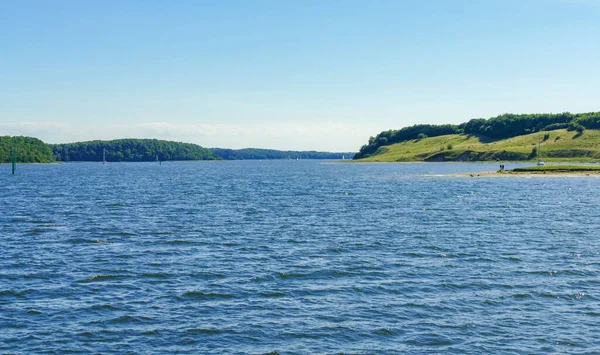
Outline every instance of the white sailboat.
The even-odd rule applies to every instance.
[[[103,148],[103,164],[106,164],[106,155],[105,148]]]
[[[537,156],[538,160],[537,162],[537,166],[543,166],[545,165],[545,161],[542,159],[540,149],[540,140],[538,140],[537,149]]]

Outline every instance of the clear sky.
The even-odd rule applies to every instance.
[[[0,135],[32,135],[50,143],[131,137],[165,139],[196,143],[209,147],[356,151],[379,131],[420,123],[459,123],[479,116],[485,118],[504,113],[579,112],[600,111],[600,0],[359,0],[213,0],[91,0],[0,0]]]

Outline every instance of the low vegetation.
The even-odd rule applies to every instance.
[[[588,129],[581,133],[564,129],[545,131],[503,139],[493,139],[486,136],[471,134],[453,134],[427,138],[410,140],[386,146],[379,147],[376,153],[358,161],[371,162],[399,162],[422,161],[440,162],[445,161],[524,161],[537,159],[537,146],[539,142],[541,156],[548,161],[574,161],[591,162],[600,160],[600,130]]]

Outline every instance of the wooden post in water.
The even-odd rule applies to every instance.
[[[13,136],[13,148],[12,167],[12,175],[15,175],[16,165],[17,146],[16,141],[16,136]]]

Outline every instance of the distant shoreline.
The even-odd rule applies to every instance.
[[[535,164],[536,160],[522,161],[514,161],[506,160],[502,161],[494,160],[462,161],[366,161],[362,159],[357,160],[336,160],[322,163],[325,164],[397,164]],[[596,160],[554,160],[549,163],[553,164],[555,163],[562,164],[595,164],[599,162]]]
[[[566,172],[553,171],[539,172],[518,172],[508,171],[502,172],[492,171],[490,172],[468,173],[451,174],[447,176],[456,177],[522,177],[600,177],[600,171],[590,171],[572,172],[574,171]]]

